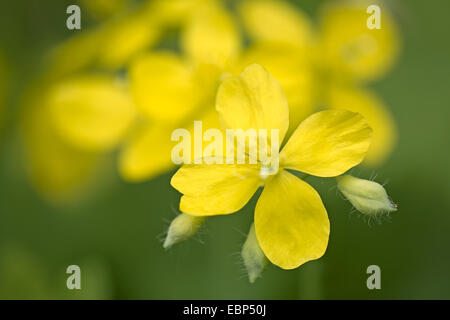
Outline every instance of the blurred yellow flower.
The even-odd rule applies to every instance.
[[[366,94],[364,89],[357,88],[359,83],[377,79],[386,74],[396,60],[399,52],[400,42],[398,31],[393,19],[384,5],[378,2],[354,1],[330,1],[320,8],[319,25],[316,32],[307,18],[298,8],[284,1],[264,0],[246,0],[239,3],[239,9],[244,25],[254,42],[243,59],[243,63],[260,63],[279,80],[285,90],[290,106],[290,122],[292,129],[317,107],[338,108],[359,112],[365,116],[376,132],[371,149],[364,163],[371,166],[377,166],[383,162],[390,153],[396,141],[395,123],[391,115],[374,93]],[[381,8],[381,29],[369,29],[366,22],[370,16],[367,12],[368,5],[378,4]],[[358,98],[349,99],[347,95],[336,94],[336,87],[348,87],[347,93],[353,91]]]
[[[378,166],[392,151],[397,139],[394,120],[390,112],[378,96],[370,90],[358,88],[348,85],[340,85],[336,84],[331,86],[324,100],[328,108],[335,109],[344,109],[362,114],[366,119],[374,131],[370,148],[363,163],[370,166]]]
[[[24,110],[22,122],[22,130],[25,149],[24,151],[26,168],[30,176],[32,182],[39,194],[47,200],[56,204],[73,200],[78,198],[87,191],[88,187],[92,181],[96,169],[101,159],[95,154],[81,151],[64,142],[59,135],[52,124],[51,119],[49,106],[47,102],[47,96],[46,89],[41,87],[36,89],[29,93],[24,104]]]
[[[284,269],[293,269],[310,260],[321,258],[326,249],[329,235],[329,222],[326,211],[319,195],[311,186],[285,169],[290,169],[322,177],[331,177],[340,175],[362,161],[369,147],[372,130],[361,115],[349,111],[337,110],[330,110],[313,114],[299,125],[280,152],[280,170],[272,175],[266,176],[263,164],[215,164],[185,165],[178,170],[171,180],[171,185],[183,194],[180,203],[180,211],[195,216],[207,216],[234,213],[245,205],[260,186],[264,185],[264,189],[257,203],[255,211],[255,229],[257,239],[262,250],[270,261]],[[237,77],[230,76],[223,79],[218,91],[216,107],[223,125],[231,129],[278,129],[280,141],[284,140],[289,124],[289,108],[281,86],[262,66],[254,64],[248,67]]]
[[[146,6],[142,6],[136,10],[123,14],[119,17],[109,21],[100,27],[99,33],[98,54],[98,61],[99,65],[109,68],[119,68],[124,66],[134,57],[143,52],[155,44],[161,35],[162,31],[154,16],[155,13]]]
[[[80,75],[36,87],[28,93],[24,106],[23,123],[23,134],[25,146],[26,165],[33,183],[41,195],[50,201],[56,203],[66,202],[77,199],[88,191],[101,172],[100,167],[105,162],[107,153],[115,149],[124,139],[135,116],[135,109],[127,89],[121,81],[104,75]]]
[[[223,9],[216,5],[207,5],[198,9],[196,13],[192,15],[181,32],[182,55],[166,51],[148,53],[134,60],[129,69],[130,82],[136,107],[141,112],[141,123],[137,125],[135,135],[128,143],[120,156],[119,167],[121,173],[124,178],[131,181],[138,181],[150,178],[174,166],[170,157],[170,151],[175,142],[171,143],[171,134],[174,129],[184,127],[192,129],[193,120],[202,120],[205,127],[218,127],[218,120],[213,108],[215,94],[222,72],[226,70],[229,63],[237,54],[241,44],[240,35],[232,17]]]
[[[135,113],[134,105],[126,87],[121,80],[106,76],[96,75],[85,75],[70,78],[59,82],[52,86],[46,100],[50,114],[50,118],[60,136],[68,143],[82,150],[103,151],[112,151],[123,138],[134,119]]]
[[[107,152],[118,146],[135,116],[134,106],[125,84],[114,76],[90,74],[89,70],[98,60],[99,31],[81,33],[50,52],[44,73],[27,92],[23,102],[24,106],[23,120],[23,135],[27,168],[32,182],[40,194],[51,202],[58,203],[76,200],[88,192],[102,171],[98,169],[104,164]]]
[[[316,65],[322,76],[321,102],[328,108],[339,108],[361,113],[367,120],[375,132],[370,150],[365,159],[364,164],[371,166],[379,166],[390,154],[396,141],[396,126],[393,117],[375,93],[359,88],[359,83],[377,79],[386,74],[396,60],[399,52],[400,40],[397,28],[394,21],[385,5],[377,1],[337,1],[328,3],[321,8],[319,18],[318,42],[316,50]],[[370,16],[367,12],[368,5],[378,5],[381,9],[381,29],[368,29],[367,22]]]
[[[264,41],[286,43],[296,46],[303,47],[311,45],[313,31],[311,22],[305,13],[299,10],[294,6],[285,1],[271,0],[245,0],[239,2],[238,9],[247,32],[252,39],[258,42]]]
[[[319,18],[319,31],[320,41],[317,54],[320,58],[321,67],[327,72],[331,72],[333,77],[347,78],[351,81],[364,81],[377,79],[384,75],[392,66],[398,56],[400,40],[397,28],[388,8],[382,3],[378,1],[334,1],[328,3],[321,8]],[[371,5],[377,5],[381,8],[380,29],[368,29],[367,22],[369,15],[366,9]]]

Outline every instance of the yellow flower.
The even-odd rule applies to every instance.
[[[78,199],[88,191],[95,180],[103,171],[99,169],[104,164],[105,156],[116,147],[124,139],[135,116],[134,106],[126,87],[121,81],[105,75],[97,75],[85,74],[61,79],[57,82],[43,83],[31,89],[27,94],[24,101],[23,132],[27,169],[33,184],[42,196],[52,202],[59,203]]]
[[[119,80],[109,76],[91,75],[83,75],[69,78],[51,86],[46,99],[50,114],[50,119],[61,138],[71,145],[82,150],[98,152],[112,151],[124,137],[135,117],[135,110],[129,93],[125,85]]]
[[[333,1],[322,7],[320,11],[319,22],[319,33],[320,41],[318,54],[321,58],[319,63],[324,64],[327,71],[332,72],[334,77],[346,77],[353,81],[364,81],[377,79],[384,75],[392,66],[398,55],[400,42],[397,28],[386,6],[378,1]],[[376,5],[380,7],[380,29],[368,29],[367,22],[370,16],[367,12],[367,8],[371,5]]]
[[[65,202],[80,199],[103,171],[98,169],[103,166],[107,155],[122,142],[135,118],[135,108],[125,82],[106,73],[101,75],[92,74],[89,70],[99,60],[100,31],[84,32],[70,39],[52,51],[48,58],[45,72],[28,91],[24,99],[23,136],[25,148],[26,164],[32,183],[43,197],[52,202]]]
[[[59,204],[74,200],[85,194],[92,183],[97,169],[101,162],[101,158],[96,154],[80,150],[68,144],[60,137],[51,120],[50,110],[47,100],[47,88],[40,87],[28,92],[24,105],[22,124],[23,143],[25,147],[24,154],[26,160],[25,165],[32,183],[38,193],[45,199],[52,203]]]
[[[342,174],[362,161],[369,147],[372,130],[361,115],[349,111],[339,110],[329,110],[313,114],[298,126],[281,151],[279,160],[280,168],[278,172],[270,176],[265,175],[263,164],[213,164],[185,165],[178,170],[171,180],[171,185],[183,194],[180,203],[180,211],[195,216],[206,216],[235,213],[245,205],[260,186],[265,186],[255,208],[255,231],[258,242],[263,252],[272,263],[284,269],[293,269],[310,260],[321,258],[326,249],[329,235],[329,222],[326,210],[318,193],[308,184],[291,173],[287,169],[294,170],[321,177],[334,177]],[[221,121],[227,129],[278,129],[280,141],[284,139],[289,123],[289,111],[287,102],[282,89],[278,82],[259,65],[254,64],[248,67],[237,77],[228,76],[222,81],[217,94],[216,107]]]
[[[77,200],[86,193],[102,173],[107,154],[121,143],[135,117],[134,106],[125,83],[113,76],[105,74],[97,75],[90,73],[89,69],[98,62],[101,33],[98,29],[81,33],[52,50],[47,58],[46,71],[29,89],[24,98],[23,135],[27,168],[31,181],[38,191],[45,199],[55,203]]]

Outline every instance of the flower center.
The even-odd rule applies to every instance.
[[[278,171],[278,167],[275,167],[267,165],[263,165],[260,170],[260,172],[259,174],[262,180],[265,180],[270,177],[275,175]]]

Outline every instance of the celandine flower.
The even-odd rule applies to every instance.
[[[121,81],[110,76],[94,75],[84,75],[63,80],[49,88],[45,101],[48,106],[52,123],[61,138],[71,145],[79,149],[99,153],[114,150],[124,137],[134,119],[135,110],[126,85]]]
[[[25,111],[23,115],[23,136],[25,148],[26,164],[31,180],[41,195],[53,202],[65,202],[78,199],[88,188],[98,178],[107,153],[115,149],[125,136],[135,116],[134,106],[128,93],[126,85],[110,76],[102,75],[89,75],[85,74],[61,79],[57,82],[43,83],[27,92],[23,102]]]
[[[334,177],[342,174],[362,161],[370,145],[372,130],[362,116],[356,113],[342,110],[329,110],[316,113],[306,119],[299,125],[280,152],[279,161],[279,170],[268,175],[266,167],[260,163],[256,164],[213,164],[185,165],[178,170],[171,180],[171,185],[183,194],[180,203],[180,211],[193,216],[208,216],[234,213],[246,204],[259,187],[264,186],[263,192],[257,202],[254,219],[256,237],[260,247],[270,262],[284,269],[293,269],[310,260],[320,258],[326,250],[330,229],[327,212],[318,193],[307,183],[288,171],[290,169],[321,177]],[[217,94],[216,107],[222,124],[228,129],[278,129],[280,143],[284,138],[289,126],[289,109],[283,90],[277,81],[259,65],[249,65],[238,77],[229,76],[223,79]]]
[[[359,1],[347,0],[329,1],[319,9],[319,32],[320,40],[318,53],[322,63],[334,78],[346,79],[352,81],[367,81],[380,78],[390,70],[398,56],[400,45],[400,39],[398,30],[394,20],[391,15],[388,8],[383,2],[375,0],[370,1],[366,0]],[[381,10],[379,17],[375,17],[368,13],[368,8],[374,5]],[[373,22],[373,18],[379,18],[379,28],[368,27]]]

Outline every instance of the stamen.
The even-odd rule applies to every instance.
[[[260,177],[264,180],[265,180],[269,177],[275,175],[278,171],[278,169],[275,169],[271,166],[262,166],[260,170]]]

